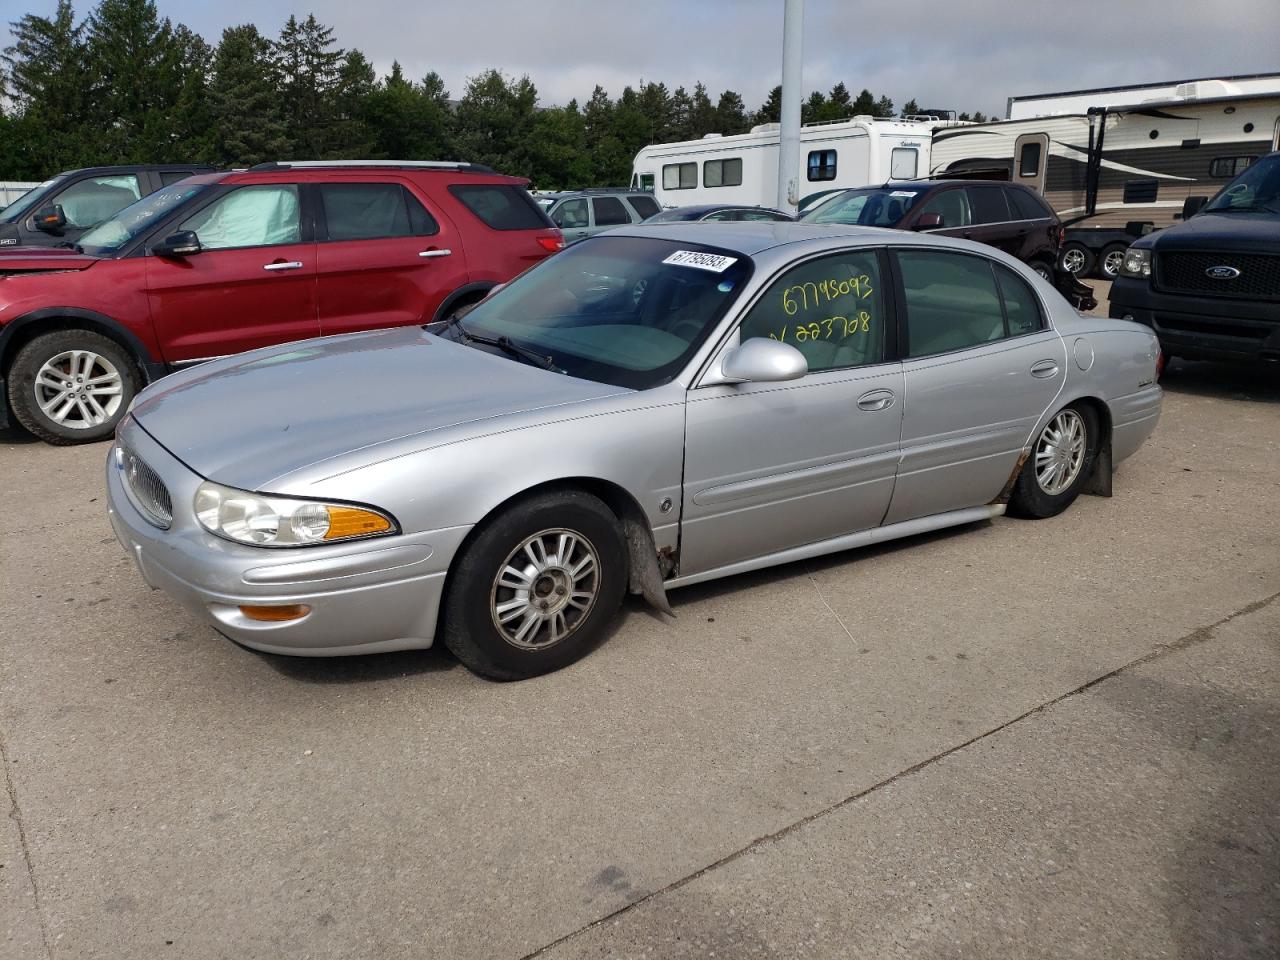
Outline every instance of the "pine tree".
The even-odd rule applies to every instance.
[[[822,120],[825,112],[826,104],[826,97],[819,91],[813,91],[808,99],[801,107],[801,124],[813,123]]]
[[[372,139],[371,156],[376,159],[434,160],[453,159],[456,152],[452,143],[448,93],[440,77],[430,72],[420,86],[406,79],[399,63],[393,62],[391,72],[360,103],[360,116]]]
[[[166,69],[172,79],[168,81],[176,92],[170,114],[170,141],[167,154],[160,159],[167,161],[208,160],[213,158],[213,122],[209,97],[209,79],[212,72],[214,52],[203,39],[182,24],[174,29],[170,53],[166,62]]]
[[[697,82],[691,99],[690,122],[690,138],[702,138],[707,133],[718,132],[718,119],[715,107],[710,100],[705,85],[701,82]]]
[[[819,119],[831,121],[836,121],[846,119],[857,112],[853,108],[850,94],[844,82],[838,82],[828,94]]]
[[[646,143],[668,142],[673,122],[672,98],[664,83],[648,83],[642,82],[638,92],[638,107],[647,122]]]
[[[372,136],[361,115],[361,106],[376,87],[376,76],[373,66],[359,50],[347,51],[339,68],[333,96],[333,114],[332,125],[325,138],[324,156],[331,159],[357,159],[367,156],[372,149]]]
[[[745,133],[750,127],[743,100],[737,92],[730,90],[725,90],[721,95],[716,106],[717,126],[720,132],[726,135]]]
[[[858,116],[868,115],[875,116],[876,100],[873,94],[869,90],[864,88],[853,102],[851,108],[851,115]]]
[[[921,112],[917,103],[914,99],[910,99],[903,107],[902,112],[902,116],[906,116],[919,115]]]
[[[346,52],[336,47],[332,28],[322,25],[312,13],[301,23],[292,14],[285,25],[275,46],[278,67],[281,78],[281,95],[287,132],[293,152],[300,158],[318,158],[324,155],[328,133],[336,111],[335,95],[339,82],[340,68]]]
[[[209,88],[209,107],[213,124],[211,153],[216,161],[238,166],[285,158],[289,147],[284,120],[280,113],[272,44],[251,24],[226,28],[214,57],[213,76]]]
[[[509,79],[497,69],[490,69],[468,80],[467,88],[457,107],[457,141],[464,154],[459,159],[488,164],[501,172],[519,176],[527,175],[532,169],[532,143],[537,92],[527,75],[518,79]]]
[[[535,137],[533,143],[532,167],[529,173],[534,189],[566,189],[580,187],[592,179],[592,163],[582,148],[585,136],[585,121],[575,99],[566,106],[548,108],[537,113],[534,122]]]
[[[9,25],[14,41],[4,52],[3,61],[7,69],[6,93],[12,100],[12,113],[4,135],[3,152],[9,159],[2,169],[5,176],[26,179],[43,179],[52,171],[92,162],[92,146],[85,137],[90,100],[85,81],[87,55],[84,24],[77,25],[70,0],[60,0],[51,18],[28,14]]]
[[[779,123],[781,118],[782,88],[779,84],[771,90],[769,95],[754,116],[752,122],[756,124],[771,123]]]
[[[894,116],[894,106],[893,101],[886,96],[881,96],[876,102],[873,111],[873,115],[877,117],[890,118]]]
[[[671,98],[670,121],[665,136],[661,137],[661,142],[677,142],[692,139],[692,100],[684,87],[680,85],[673,93]]]

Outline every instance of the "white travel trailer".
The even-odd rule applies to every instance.
[[[1045,111],[1040,115],[937,130],[933,140],[929,172],[933,177],[967,177],[1010,180],[1035,188],[1052,204],[1067,230],[1062,264],[1075,272],[1085,274],[1096,266],[1102,276],[1113,276],[1134,233],[1166,227],[1183,218],[1184,206],[1191,197],[1211,196],[1259,156],[1280,147],[1280,74],[1265,78],[1229,78],[1106,91],[1099,90],[1010,100],[1010,113]]]
[[[777,206],[780,124],[769,123],[754,126],[749,133],[727,136],[712,133],[698,140],[645,146],[634,158],[632,188],[651,190],[664,208],[712,203]],[[927,175],[931,136],[939,121],[934,117],[887,119],[859,116],[845,120],[804,125],[801,129],[801,168],[797,171],[798,203],[816,194],[895,179],[911,179]]]

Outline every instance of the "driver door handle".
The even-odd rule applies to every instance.
[[[889,408],[894,403],[895,397],[894,392],[882,388],[869,391],[857,399],[857,406],[863,411],[879,411]]]
[[[420,251],[418,255],[422,258],[436,258],[450,256],[452,252],[451,249],[447,249],[431,248],[431,249]]]
[[[299,269],[303,267],[303,263],[299,261],[278,261],[264,265],[263,269],[267,271],[282,271]]]

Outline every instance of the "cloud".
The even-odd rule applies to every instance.
[[[1072,5],[1034,0],[1011,4],[1004,0],[897,0],[891,5],[835,0],[806,0],[805,92],[845,82],[855,94],[864,86],[897,102],[1003,114],[1006,97],[1051,91],[1276,70],[1280,37],[1275,0],[1234,0],[1229,4],[1196,4],[1155,0],[1077,0]],[[409,5],[401,0],[314,0],[301,8],[280,0],[158,0],[162,15],[186,23],[214,43],[225,26],[251,21],[272,37],[289,14],[311,12],[332,27],[341,46],[360,48],[382,73],[397,59],[411,77],[438,71],[456,98],[464,91],[466,78],[494,65],[513,75],[529,74],[546,104],[585,100],[597,82],[616,96],[624,85],[649,80],[690,88],[701,79],[715,98],[724,89],[736,89],[753,108],[779,80],[783,0],[487,0],[482,4],[424,0]],[[24,8],[48,15],[54,0],[29,0]],[[14,0],[1,0],[10,20],[21,15]]]

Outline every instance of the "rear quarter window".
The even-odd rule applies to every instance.
[[[545,229],[553,225],[536,203],[522,187],[506,184],[455,184],[448,187],[449,191],[476,217],[493,229],[506,231]]]
[[[637,196],[630,196],[627,198],[631,206],[643,220],[660,212],[660,208],[655,199],[649,196],[641,195]]]
[[[1018,189],[1008,189],[1006,193],[1015,219],[1052,219],[1055,215],[1044,204],[1040,199],[1030,192]]]

